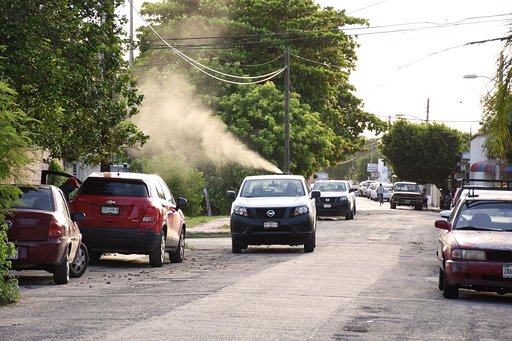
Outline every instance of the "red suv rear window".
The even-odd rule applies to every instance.
[[[87,178],[80,188],[78,194],[85,195],[115,196],[134,197],[149,197],[149,193],[145,183],[139,180],[125,179],[94,178],[93,178]]]

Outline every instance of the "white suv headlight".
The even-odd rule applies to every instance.
[[[234,206],[233,212],[234,214],[248,217],[247,207],[238,206]]]
[[[307,206],[300,206],[295,208],[293,216],[296,216],[306,214],[310,211],[309,210]]]
[[[345,196],[341,196],[340,199],[340,201],[345,201],[349,199]]]

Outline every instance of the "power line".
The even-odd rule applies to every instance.
[[[281,73],[286,69],[286,66],[273,72],[264,75],[252,76],[239,76],[225,73],[214,69],[200,63],[188,56],[183,53],[170,44],[161,37],[158,33],[145,19],[138,11],[134,9],[139,16],[144,22],[159,39],[161,41],[169,48],[184,60],[192,66],[198,70],[211,77],[220,81],[226,82],[232,84],[243,85],[247,85],[260,83],[265,82],[274,78]],[[227,77],[238,79],[258,79],[257,81],[245,82],[240,82],[228,80],[221,78],[206,71],[204,69],[218,74]],[[133,9],[134,8],[132,0],[128,0]]]

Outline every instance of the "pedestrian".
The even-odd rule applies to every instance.
[[[80,186],[77,179],[75,177],[71,177],[67,179],[66,182],[59,187],[61,189],[65,196],[68,201],[70,200],[70,194],[76,189],[80,187]]]
[[[377,196],[380,203],[381,206],[383,202],[383,200],[384,188],[382,184],[383,183],[380,183],[376,191],[377,192]]]
[[[426,188],[423,188],[422,191],[422,198],[423,206],[425,209],[428,208],[428,199],[427,192]]]

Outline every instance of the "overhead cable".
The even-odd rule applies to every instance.
[[[200,63],[185,54],[177,49],[166,41],[160,35],[146,20],[138,11],[134,8],[132,0],[127,0],[135,11],[144,22],[159,39],[161,41],[169,48],[184,60],[198,70],[209,76],[218,80],[232,84],[243,85],[247,85],[260,83],[265,82],[275,77],[284,71],[287,68],[285,67],[270,73],[264,75],[252,76],[240,76],[228,74],[214,69]],[[205,69],[223,76],[238,79],[258,79],[257,81],[245,82],[240,82],[228,80],[221,78],[210,73],[204,70]]]

